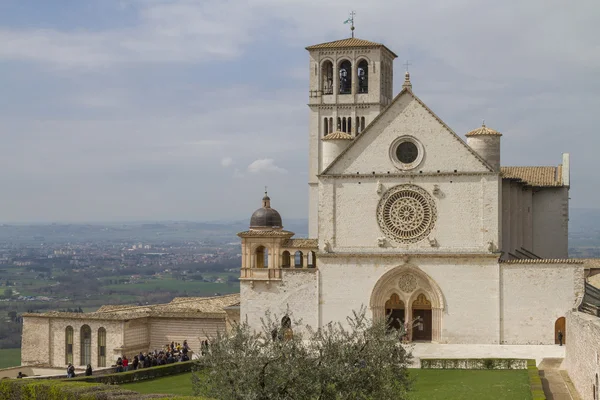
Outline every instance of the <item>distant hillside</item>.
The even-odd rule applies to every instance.
[[[20,225],[4,224],[0,225],[0,244],[64,243],[113,242],[136,242],[155,243],[189,241],[197,241],[232,242],[240,240],[235,233],[248,229],[248,221],[207,222],[172,221],[174,222],[149,222],[110,224],[44,224]],[[308,223],[307,219],[293,220],[285,220],[285,229],[296,233],[296,237],[306,237],[308,232]]]

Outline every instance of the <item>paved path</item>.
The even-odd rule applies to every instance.
[[[547,400],[581,400],[574,388],[565,370],[560,370],[560,367],[563,361],[563,358],[544,358],[538,367],[539,369],[543,387]]]
[[[536,359],[536,364],[540,364],[544,358],[559,358],[561,359],[565,357],[565,346],[561,347],[556,345],[497,345],[475,344],[445,344],[423,343],[413,343],[414,367],[420,368],[420,358],[505,358]]]

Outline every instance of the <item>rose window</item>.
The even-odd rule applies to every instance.
[[[436,217],[436,209],[432,198],[426,191],[419,187],[414,185],[401,185],[393,188],[385,193],[379,203],[377,215],[380,227],[388,238],[400,243],[414,243],[426,237],[432,231]]]

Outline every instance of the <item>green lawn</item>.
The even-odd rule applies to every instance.
[[[185,395],[189,396],[193,395],[191,383],[191,373],[183,373],[185,374],[174,375],[150,380],[120,385],[125,389],[132,390],[144,394],[158,393],[163,394]]]
[[[527,370],[431,370],[411,369],[411,374],[416,378],[414,390],[411,394],[411,400],[498,400],[531,400]],[[152,380],[122,385],[126,389],[133,390],[143,394],[158,393],[181,395],[192,395],[191,378],[191,372]]]
[[[531,400],[527,370],[453,370],[413,369],[410,374],[416,377],[411,399],[416,400],[469,400],[473,399],[482,400]]]
[[[14,349],[0,349],[0,369],[10,367],[19,366],[21,362],[21,350],[18,348]]]

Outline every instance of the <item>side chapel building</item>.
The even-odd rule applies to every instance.
[[[24,315],[22,364],[63,367],[70,362],[82,367],[90,362],[95,368],[113,365],[118,356],[152,350],[172,341],[188,340],[194,351],[199,351],[200,341],[240,319],[261,330],[261,319],[268,309],[279,316],[291,311],[294,319],[317,328],[332,321],[344,323],[351,312],[365,306],[374,318],[390,317],[394,326],[418,318],[420,322],[409,331],[409,339],[442,343],[555,344],[557,330],[565,330],[565,314],[580,305],[584,292],[584,261],[568,258],[569,155],[563,154],[560,166],[506,167],[500,166],[500,133],[484,125],[466,133],[466,143],[415,94],[407,71],[400,93],[393,95],[393,61],[397,56],[383,44],[352,38],[309,46],[309,239],[298,239],[284,228],[280,214],[273,208],[266,192],[261,206],[251,217],[249,230],[240,233],[242,253],[240,294],[213,298],[178,298],[168,304],[149,306],[105,306],[93,314],[51,313]]]

